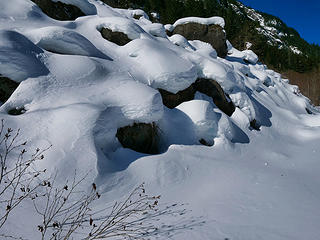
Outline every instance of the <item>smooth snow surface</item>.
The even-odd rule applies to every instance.
[[[252,50],[238,51],[228,41],[228,56],[224,59],[217,57],[216,51],[208,44],[197,40],[189,41],[180,35],[166,36],[165,30],[187,22],[225,25],[222,18],[187,18],[179,20],[173,25],[152,24],[143,10],[114,9],[99,1],[91,0],[64,0],[64,2],[78,6],[88,14],[73,21],[60,22],[47,17],[29,0],[2,0],[0,6],[0,74],[21,83],[9,99],[0,106],[0,118],[5,120],[6,126],[14,129],[21,128],[21,139],[28,139],[30,148],[53,146],[46,154],[46,158],[38,167],[48,169],[48,174],[57,173],[56,182],[62,184],[77,170],[78,175],[89,173],[84,184],[84,189],[95,181],[103,195],[100,204],[111,203],[125,196],[136,186],[145,181],[147,192],[162,196],[161,201],[163,208],[166,204],[183,203],[188,213],[180,216],[160,216],[159,222],[172,226],[165,232],[160,226],[159,234],[150,239],[199,240],[226,239],[235,240],[287,240],[318,239],[320,235],[320,151],[320,116],[316,107],[312,106],[307,98],[300,94],[298,87],[291,85],[277,73],[258,62],[258,58]],[[158,88],[174,93],[188,88],[198,78],[210,78],[216,80],[225,92],[227,99],[235,104],[236,110],[230,117],[223,113],[207,95],[197,92],[194,100],[182,103],[174,109],[168,109],[163,104]],[[122,147],[116,136],[117,129],[135,123],[155,123],[158,129],[160,154],[154,155],[143,154]],[[7,234],[30,239],[39,239],[39,234],[36,227],[41,221],[27,201],[21,209],[23,216],[13,215],[2,230]],[[124,46],[119,46],[104,39],[98,31],[103,27],[126,33],[132,41]],[[22,107],[27,111],[14,117],[8,114],[9,110]],[[254,119],[260,131],[250,129],[250,123]],[[134,15],[141,15],[138,21]]]

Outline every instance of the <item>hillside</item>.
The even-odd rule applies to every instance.
[[[297,84],[301,88],[302,92],[312,100],[315,105],[320,105],[319,99],[320,93],[319,86],[320,76],[317,70],[320,63],[320,48],[318,45],[310,44],[301,38],[297,31],[289,27],[280,19],[269,14],[257,11],[244,5],[240,2],[235,0],[229,0],[219,1],[215,0],[201,1],[190,0],[182,1],[178,0],[158,1],[151,0],[127,1],[103,0],[116,7],[140,7],[150,14],[153,12],[159,13],[159,21],[165,24],[174,22],[180,18],[190,16],[208,17],[213,16],[220,16],[224,18],[226,22],[227,39],[237,48],[241,50],[251,49],[258,55],[260,60],[271,68],[286,75],[289,70],[297,73],[289,76],[299,76],[299,78],[294,80],[294,84]],[[316,89],[316,92],[311,94],[304,88],[308,81],[312,89]],[[309,80],[310,75],[314,76],[314,81]]]
[[[288,240],[317,239],[320,234],[319,222],[320,176],[320,110],[281,74],[262,63],[254,50],[236,48],[228,38],[237,34],[224,18],[213,15],[204,18],[196,16],[169,20],[170,24],[156,23],[143,9],[121,9],[112,7],[98,0],[12,0],[0,2],[0,190],[0,239],[87,239],[192,240]],[[136,198],[150,194],[146,205],[132,211],[121,210],[138,203],[130,198],[131,192],[143,183],[144,187],[134,194]],[[20,163],[37,155],[40,161]],[[76,211],[79,201],[83,203],[84,210]],[[106,230],[96,225],[107,222]],[[92,196],[96,201],[89,205]]]

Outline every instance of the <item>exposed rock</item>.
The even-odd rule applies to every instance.
[[[230,117],[235,110],[235,107],[231,100],[229,102],[223,90],[219,84],[214,80],[210,79],[206,79],[200,78],[194,84],[194,88],[198,91],[212,98],[213,101],[218,108],[222,111]]]
[[[305,108],[306,112],[309,114],[313,114],[313,112],[307,108]]]
[[[150,154],[155,154],[159,153],[158,144],[158,138],[157,127],[154,122],[150,124],[142,123],[135,123],[131,126],[128,126],[120,128],[117,131],[116,136],[123,147],[131,149],[138,152]]]
[[[54,2],[50,0],[30,0],[32,1],[39,6],[39,7],[45,14],[54,19],[63,21],[68,20],[74,20],[77,18],[86,15],[76,6],[72,5],[63,3],[59,1],[58,2]]]
[[[183,102],[193,100],[194,98],[195,90],[193,85],[192,85],[184,90],[180,91],[175,94],[162,89],[159,89],[159,91],[162,97],[163,104],[167,107],[171,109],[177,106]]]
[[[256,119],[252,120],[250,123],[250,127],[255,130],[260,131],[260,127],[257,122]]]
[[[168,37],[169,37],[173,35],[173,33],[166,29],[166,33]]]
[[[228,100],[224,92],[219,83],[211,79],[207,79],[201,78],[187,88],[178,92],[175,94],[162,89],[158,89],[162,97],[163,104],[170,109],[174,108],[184,102],[189,101],[194,99],[195,92],[198,91],[212,98],[213,101],[218,108],[229,116],[231,116],[235,109],[235,107],[232,101]]]
[[[100,31],[103,38],[116,44],[120,46],[121,46],[125,45],[131,41],[125,33],[121,32],[114,32],[111,30],[107,28],[102,28]]]
[[[133,18],[138,20],[144,15],[139,14],[135,14],[134,13]]]
[[[14,81],[6,77],[4,77],[0,75],[0,102],[2,102],[4,103],[11,95],[19,85],[19,83],[17,83]]]
[[[189,40],[200,40],[208,43],[212,45],[212,47],[216,50],[219,57],[224,57],[228,54],[227,53],[226,34],[225,33],[220,25],[207,25],[196,23],[191,23],[182,24],[175,27],[174,31],[173,29],[173,34],[179,34],[183,36]]]
[[[8,109],[8,114],[11,115],[20,115],[26,112],[25,108],[23,107],[16,107],[18,108],[13,108],[9,110]]]
[[[214,145],[207,142],[207,141],[202,138],[199,140],[199,144],[200,143],[205,146],[212,146]]]

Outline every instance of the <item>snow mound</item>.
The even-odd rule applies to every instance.
[[[245,50],[241,52],[244,54],[243,59],[244,59],[252,64],[256,64],[258,60],[258,56],[251,50]]]
[[[49,72],[42,60],[44,54],[43,50],[32,43],[31,41],[21,34],[13,31],[1,30],[0,33],[0,63],[1,61],[0,70],[1,74],[13,79],[18,82],[30,77],[36,77],[40,76],[47,75]]]
[[[64,54],[79,55],[103,58],[111,60],[111,59],[100,51],[87,39],[83,36],[76,32],[55,27],[50,27],[46,28],[42,28],[32,31],[27,34],[32,41],[40,47],[48,51],[56,53]]]
[[[186,38],[179,34],[175,34],[170,37],[169,38],[170,41],[174,44],[178,46],[180,46],[184,48],[185,49],[195,51],[196,49],[190,44]]]
[[[195,66],[189,61],[181,57],[174,51],[164,46],[157,42],[146,39],[140,39],[128,43],[123,49],[123,51],[128,52],[132,60],[140,70],[142,72],[144,72],[145,80],[143,82],[154,88],[159,88],[175,93],[188,87],[197,79],[197,72]]]
[[[191,101],[185,102],[175,107],[183,112],[191,119],[195,126],[195,134],[199,140],[204,139],[209,145],[213,145],[213,140],[217,134],[217,118],[215,112],[213,111],[213,107],[208,101],[198,100],[193,100]]]

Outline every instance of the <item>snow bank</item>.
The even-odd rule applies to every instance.
[[[48,51],[56,53],[67,54],[88,56],[108,59],[111,60],[111,59],[100,51],[87,39],[83,36],[76,32],[63,29],[65,28],[50,27],[42,28],[28,32],[27,35],[32,41],[40,47]]]
[[[46,75],[50,72],[43,63],[42,58],[44,54],[43,50],[32,43],[31,41],[21,34],[17,32],[4,30],[0,30],[0,63],[1,61],[0,70],[1,74],[15,80],[15,81],[19,82],[29,77],[36,77]]]

